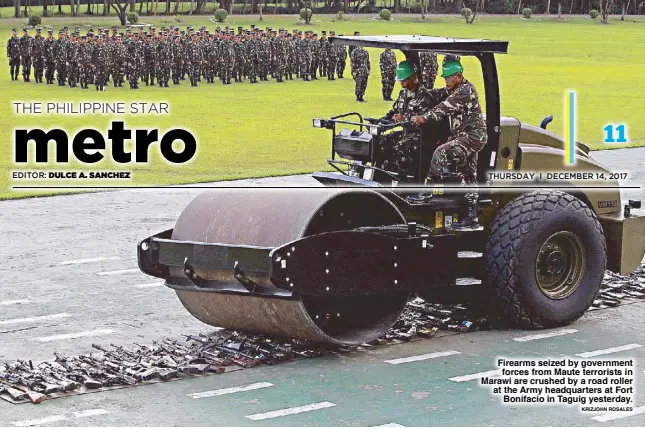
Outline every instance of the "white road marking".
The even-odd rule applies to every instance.
[[[106,257],[94,258],[82,259],[74,260],[59,262],[59,265],[66,265],[79,264],[97,262],[102,261],[117,260],[121,258],[117,256],[115,257]]]
[[[85,331],[83,332],[66,334],[56,335],[51,336],[37,337],[36,340],[43,342],[47,342],[57,340],[61,340],[78,338],[85,337],[90,337],[110,334],[116,331],[109,329],[99,329],[97,330]]]
[[[577,332],[579,330],[573,329],[563,329],[555,331],[533,335],[525,336],[514,338],[515,341],[522,342],[542,339],[547,338],[560,336]]]
[[[110,271],[100,272],[96,273],[96,275],[103,276],[117,275],[131,273],[137,272],[141,272],[139,268],[135,268],[133,269],[129,269]]]
[[[274,386],[273,384],[266,382],[260,382],[243,386],[233,387],[215,390],[206,391],[198,393],[193,393],[187,395],[191,397],[197,399],[229,394],[240,392],[255,390]]]
[[[336,405],[336,404],[328,402],[320,402],[313,404],[302,406],[277,410],[269,412],[250,415],[245,417],[252,420],[261,420],[268,419],[301,413],[316,410],[332,407]]]
[[[632,411],[626,412],[621,412],[617,411],[604,414],[593,417],[591,419],[602,422],[605,422],[613,420],[627,417],[639,414],[645,413],[645,406],[635,407]]]
[[[377,428],[403,428],[404,426],[399,424],[393,423],[389,423],[387,424],[381,425],[374,427]]]
[[[5,320],[0,321],[0,325],[12,324],[21,323],[25,323],[43,321],[58,319],[70,317],[72,315],[65,313],[56,314],[41,316],[22,318],[13,319]]]
[[[483,377],[490,377],[501,376],[502,372],[501,368],[496,370],[493,370],[484,372],[476,373],[469,375],[459,376],[448,379],[455,382],[464,382],[482,378]]]
[[[153,283],[141,284],[134,285],[135,288],[148,288],[162,286],[166,283],[164,282],[157,282]]]
[[[630,344],[626,345],[617,347],[603,349],[599,350],[576,354],[576,356],[584,358],[595,357],[593,356],[603,355],[634,349],[642,347],[640,344]]]
[[[43,425],[55,422],[61,421],[72,418],[80,418],[84,417],[97,416],[102,415],[110,413],[103,409],[91,409],[89,410],[81,411],[72,413],[69,415],[61,414],[63,415],[56,415],[44,418],[27,420],[12,422],[12,425],[24,427],[25,426]]]
[[[28,303],[31,301],[24,299],[22,300],[12,300],[0,301],[0,305],[11,305]]]
[[[385,362],[391,364],[399,364],[430,359],[442,357],[452,355],[461,354],[457,351],[451,350],[450,351],[446,351],[427,354],[390,360],[386,360]]]

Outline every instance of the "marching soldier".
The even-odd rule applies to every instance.
[[[18,80],[18,75],[20,68],[20,56],[21,52],[20,41],[17,35],[17,29],[13,28],[12,32],[13,32],[7,43],[7,57],[9,58],[10,72],[12,81]]]
[[[56,55],[57,43],[53,36],[53,29],[48,29],[48,35],[44,42],[44,47],[45,69],[46,84],[53,84],[55,72],[56,64]]]
[[[44,71],[44,39],[41,33],[41,27],[37,27],[37,33],[35,37],[32,41],[32,56],[34,68],[34,75],[36,83],[42,83],[42,78]]]
[[[31,57],[32,53],[32,38],[29,36],[27,27],[23,27],[23,35],[20,40],[20,51],[22,63],[23,82],[29,82],[30,80],[31,69],[32,61]]]

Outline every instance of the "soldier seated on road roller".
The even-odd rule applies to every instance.
[[[478,154],[487,143],[487,129],[475,87],[463,76],[463,67],[459,60],[450,59],[443,64],[442,76],[445,80],[446,87],[428,91],[433,107],[423,114],[411,118],[418,127],[431,120],[438,121],[449,115],[451,122],[451,135],[448,141],[437,148],[434,152],[429,171],[427,175],[426,184],[430,186],[434,183],[442,181],[450,159],[456,159],[456,172],[460,175],[462,184],[469,189],[464,193],[465,203],[465,210],[451,228],[456,229],[474,229],[479,227],[478,218],[477,166]],[[425,191],[407,198],[410,203],[427,203],[432,200],[432,191]]]
[[[384,135],[376,155],[376,164],[381,168],[396,173],[405,180],[408,175],[414,175],[418,164],[418,155],[422,140],[421,128],[414,123],[410,126],[405,126],[403,130],[394,132]],[[396,80],[400,82],[402,88],[390,111],[378,121],[387,122],[394,121],[399,122],[410,121],[414,117],[419,117],[431,110],[432,102],[436,97],[431,97],[431,91],[421,84],[412,62],[402,61],[396,69]]]

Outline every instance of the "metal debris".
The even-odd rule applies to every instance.
[[[31,361],[17,360],[0,367],[0,398],[15,403],[29,402],[38,403],[49,398],[156,382],[168,381],[190,377],[218,374],[235,369],[251,368],[263,364],[271,365],[303,358],[313,358],[332,353],[345,353],[353,351],[360,347],[318,347],[311,343],[295,340],[285,341],[220,329],[210,334],[184,335],[180,338],[166,338],[148,345],[134,344],[132,350],[112,344],[108,347],[92,344],[98,353],[66,357],[55,352],[55,360],[36,364]],[[491,314],[476,312],[462,305],[438,305],[417,298],[409,302],[394,326],[381,338],[362,345],[363,348],[432,338],[441,330],[464,333],[495,328],[495,317]],[[602,287],[590,310],[614,307],[626,302],[645,299],[645,265],[641,265],[633,274],[626,277],[606,271]]]

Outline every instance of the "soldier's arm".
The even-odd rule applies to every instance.
[[[403,96],[404,92],[402,89],[399,94],[397,98],[392,105],[391,109],[387,112],[385,116],[379,119],[383,121],[388,121],[392,120],[394,115],[398,112],[396,107],[399,102],[400,98]]]
[[[460,111],[469,103],[473,101],[474,94],[468,86],[463,86],[450,95],[423,116],[426,121],[431,120],[440,121],[446,116],[454,115]]]

